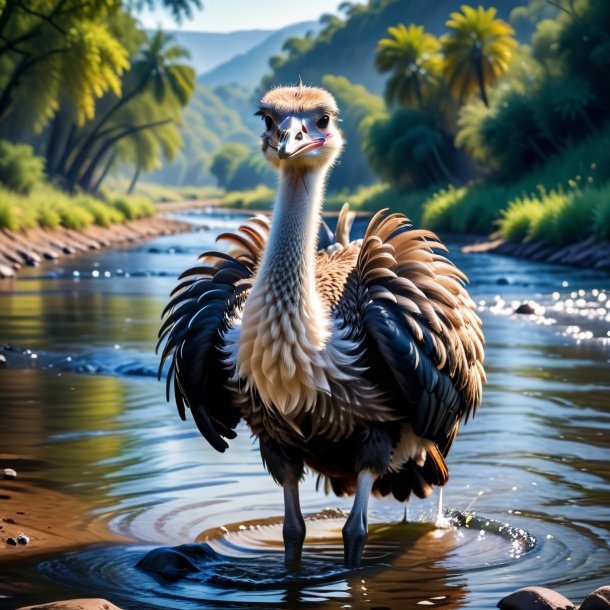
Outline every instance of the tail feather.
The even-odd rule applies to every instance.
[[[374,490],[378,495],[385,496],[391,493],[400,503],[408,500],[411,494],[421,498],[426,498],[430,496],[433,490],[433,486],[442,486],[446,484],[449,476],[447,467],[442,455],[435,446],[428,451],[425,463],[421,466],[417,465],[415,461],[410,460],[397,472],[387,474],[380,478],[376,484]]]

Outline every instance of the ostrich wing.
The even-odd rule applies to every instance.
[[[240,303],[251,286],[251,281],[268,237],[269,223],[265,218],[253,217],[235,233],[224,233],[217,238],[230,244],[228,253],[208,252],[201,255],[198,265],[181,274],[181,282],[172,293],[173,297],[163,312],[164,322],[159,333],[157,349],[164,344],[159,371],[160,378],[165,362],[170,361],[167,378],[167,397],[169,401],[170,387],[173,379],[176,404],[181,418],[185,420],[185,405],[189,407],[201,433],[215,449],[222,452],[229,446],[223,438],[235,438],[234,429],[240,419],[240,411],[232,405],[231,396],[226,386],[229,374],[223,363],[224,354],[221,349],[221,341]]]
[[[406,404],[407,414],[417,435],[435,440],[446,454],[462,418],[473,414],[480,401],[485,376],[482,364],[484,355],[481,323],[464,286],[466,276],[436,250],[446,250],[436,235],[428,231],[413,230],[409,220],[401,214],[389,214],[384,209],[371,220],[364,238],[357,262],[358,279],[365,292],[361,307],[363,325],[374,361],[378,355]]]

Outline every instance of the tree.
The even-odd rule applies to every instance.
[[[139,96],[150,92],[160,106],[167,102],[169,106],[174,106],[176,101],[180,106],[186,105],[194,89],[195,83],[195,74],[191,67],[181,63],[181,59],[188,57],[188,52],[181,47],[171,44],[174,38],[161,31],[156,31],[137,54],[125,79],[128,84],[122,96],[112,96],[101,113],[101,117],[88,126],[78,150],[69,166],[59,169],[59,173],[64,177],[66,185],[71,189],[78,183],[90,177],[95,168],[91,169],[91,158],[95,148],[100,145],[100,141],[115,129],[110,124],[123,107]],[[111,139],[125,137],[135,132],[129,128],[122,130],[123,135],[113,133]]]
[[[480,5],[477,10],[464,4],[459,12],[452,13],[451,18],[446,24],[450,31],[441,38],[445,62],[445,78],[450,88],[460,100],[466,99],[478,91],[485,105],[489,105],[487,88],[495,83],[508,69],[510,58],[517,44],[515,40],[513,28],[504,21],[495,18],[496,8],[485,9]]]
[[[454,182],[452,171],[445,159],[450,159],[453,165],[455,158],[455,149],[449,137],[437,128],[432,117],[423,114],[416,109],[406,107],[398,109],[388,116],[384,116],[371,121],[365,143],[365,151],[373,168],[381,178],[400,188],[423,187],[450,182]]]
[[[120,94],[121,75],[129,66],[126,47],[110,32],[107,21],[109,17],[118,10],[119,4],[116,0],[105,2],[91,2],[87,11],[79,0],[33,0],[26,3],[19,0],[7,0],[0,15],[0,59],[2,63],[0,74],[0,121],[6,120],[16,108],[27,110],[28,122],[39,132],[54,115],[58,108],[60,91],[73,106],[79,125],[91,119],[95,112],[95,101],[109,91]]]
[[[426,33],[423,26],[398,24],[400,25],[388,28],[389,37],[379,41],[376,54],[376,67],[381,73],[389,72],[393,73],[386,84],[385,97],[389,104],[395,101],[402,105],[417,105],[422,109],[426,105],[424,99],[426,89],[433,88],[437,83],[442,70],[442,59],[439,54],[440,44],[437,38],[430,34]]]

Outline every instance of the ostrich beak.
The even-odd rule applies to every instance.
[[[306,125],[305,119],[298,117],[290,116],[283,120],[279,127],[280,136],[278,152],[279,159],[292,159],[296,158],[319,148],[325,144],[326,138],[318,133],[316,133],[316,137],[312,137]]]

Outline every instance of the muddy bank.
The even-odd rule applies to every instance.
[[[493,253],[542,262],[574,266],[605,271],[610,271],[610,242],[599,240],[591,236],[586,240],[558,248],[558,247],[542,241],[532,241],[525,243],[514,243],[499,239],[471,244],[463,247],[462,251],[466,253]]]
[[[37,460],[5,453],[0,455],[0,496],[2,500],[0,508],[0,566],[7,561],[11,562],[28,557],[72,549],[83,545],[104,541],[119,541],[124,539],[110,532],[103,521],[91,518],[85,527],[83,515],[86,515],[89,507],[82,501],[57,489],[55,485],[48,483]],[[16,476],[7,477],[2,475],[5,469],[15,470]]]
[[[135,242],[144,239],[186,231],[191,227],[188,223],[172,219],[164,215],[160,214],[153,217],[131,221],[106,227],[93,225],[81,230],[75,230],[59,227],[54,229],[36,228],[23,231],[12,231],[4,228],[0,229],[0,278],[13,277],[17,271],[25,265],[36,266],[44,260],[53,260],[67,255],[119,245],[125,243]]]

